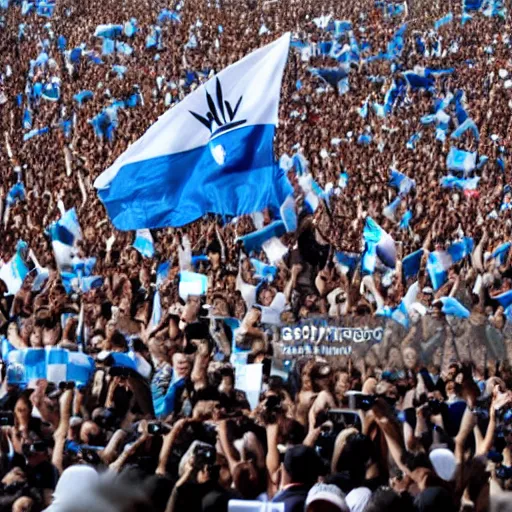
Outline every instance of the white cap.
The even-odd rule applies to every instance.
[[[436,448],[429,453],[429,458],[436,473],[440,478],[446,481],[452,481],[454,477],[456,469],[456,460],[454,454],[449,449],[443,448]]]
[[[354,489],[347,494],[346,498],[346,502],[351,512],[363,512],[367,504],[371,497],[372,493],[368,488],[364,487],[360,487]]]
[[[339,508],[340,512],[351,512],[345,500],[345,496],[337,486],[332,484],[328,484],[318,483],[312,487],[308,494],[306,501],[306,512],[307,512],[309,505],[317,501],[325,501]]]

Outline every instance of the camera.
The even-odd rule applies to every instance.
[[[505,466],[503,465],[496,469],[496,476],[498,479],[505,480],[512,479],[512,467],[510,466]]]
[[[45,442],[41,441],[37,441],[30,444],[24,444],[22,447],[22,451],[24,456],[27,457],[34,454],[46,452],[47,448],[47,446]]]
[[[439,400],[435,399],[429,399],[426,406],[424,410],[425,415],[427,418],[434,415],[438,415],[442,413],[443,411],[443,404],[444,403]]]
[[[368,395],[355,392],[357,393],[349,393],[349,408],[355,410],[369,411],[373,406],[377,398],[375,395]]]
[[[213,446],[197,445],[194,451],[194,470],[198,471],[204,468],[205,465],[210,467],[216,465],[216,451]]]
[[[508,406],[509,407],[504,407],[497,410],[496,413],[496,418],[498,422],[507,425],[512,423],[512,407]]]
[[[170,428],[166,425],[161,423],[150,423],[148,426],[148,433],[151,435],[162,436],[167,434],[170,432]]]
[[[0,426],[14,426],[14,414],[11,412],[7,411],[3,411],[1,412],[0,413]]]

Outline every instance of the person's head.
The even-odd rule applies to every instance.
[[[100,442],[101,433],[101,428],[93,421],[84,421],[81,426],[80,431],[80,442],[84,444],[88,445],[97,446]]]
[[[43,346],[42,333],[42,327],[37,325],[35,326],[34,326],[31,333],[30,334],[29,343],[31,347],[36,348],[40,348]]]
[[[110,338],[110,342],[112,349],[112,351],[119,352],[126,352],[128,349],[128,345],[125,336],[118,331],[117,330],[112,333],[112,335]]]
[[[253,461],[241,461],[234,466],[232,476],[235,489],[241,494],[243,498],[249,500],[256,499],[260,492],[261,491],[259,483],[259,475]]]
[[[22,394],[16,402],[14,410],[15,421],[17,425],[27,425],[30,419],[32,412],[32,404],[29,398],[26,394]]]
[[[193,323],[197,321],[199,313],[201,306],[201,299],[199,296],[195,296],[189,295],[180,318],[180,328],[184,328],[185,325]]]
[[[347,438],[336,467],[337,472],[347,471],[351,476],[355,484],[361,485],[365,478],[367,468],[370,462],[374,457],[374,449],[371,441],[367,436],[358,433],[354,433]]]
[[[305,512],[351,512],[345,498],[345,496],[337,486],[332,484],[318,483],[311,488],[308,494],[305,504]]]
[[[417,353],[415,349],[411,347],[407,347],[403,349],[402,354],[403,359],[405,366],[407,370],[414,370],[416,367],[418,362],[418,358]]]
[[[371,496],[365,509],[365,512],[407,512],[411,509],[410,504],[404,497],[396,493],[395,491],[388,487],[378,488]]]
[[[16,337],[19,335],[19,331],[18,326],[16,323],[17,322],[10,322],[7,329],[7,333],[8,337]]]
[[[269,286],[265,286],[260,290],[259,295],[259,303],[264,306],[268,307],[271,305],[274,298],[275,294],[271,287]]]
[[[324,363],[317,363],[313,368],[311,372],[311,377],[313,384],[313,388],[318,391],[331,389],[333,373],[331,368],[328,364]]]
[[[216,294],[213,299],[212,308],[212,315],[217,316],[223,317],[227,317],[231,316],[230,314],[230,310],[227,298],[219,294]]]
[[[335,388],[334,390],[337,398],[340,399],[344,397],[346,393],[350,390],[350,376],[348,372],[343,370],[339,370],[335,375]]]
[[[206,251],[209,260],[213,268],[217,268],[219,266],[221,257],[221,247],[219,241],[215,240],[209,244]]]
[[[291,484],[301,484],[311,487],[317,481],[318,477],[321,473],[322,467],[322,462],[319,456],[313,448],[302,445],[297,445],[288,448],[285,454],[283,464],[283,478],[282,482],[284,485]]]
[[[184,353],[180,352],[176,352],[172,358],[172,365],[175,372],[178,377],[187,377],[190,373],[191,369],[191,365],[188,358]]]

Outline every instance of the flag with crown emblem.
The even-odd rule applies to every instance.
[[[281,83],[290,45],[290,34],[285,34],[274,42],[257,50],[223,70],[160,117],[141,138],[129,147],[95,182],[98,193],[115,227],[122,230],[149,229],[185,225],[208,213],[236,216],[260,211],[268,207],[278,210],[292,188],[274,159],[273,140],[277,123]]]

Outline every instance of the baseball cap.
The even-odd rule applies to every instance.
[[[334,484],[330,484],[318,483],[312,487],[308,494],[306,501],[306,512],[308,512],[308,506],[317,501],[322,501],[327,502],[339,508],[340,512],[351,512],[345,500],[345,496],[341,490]]]

